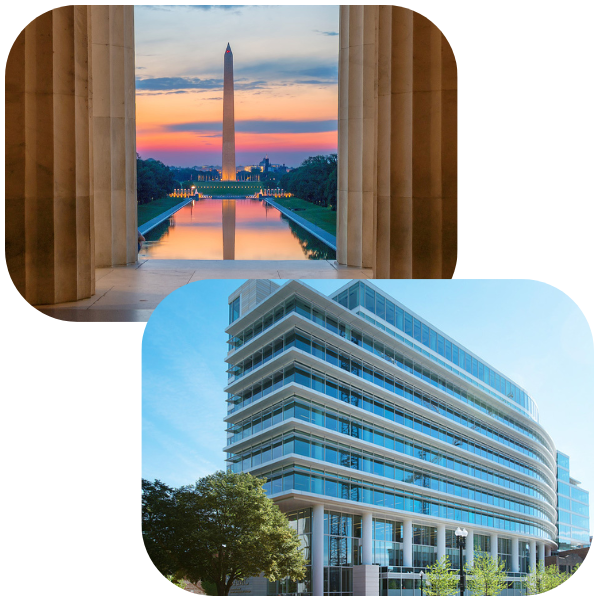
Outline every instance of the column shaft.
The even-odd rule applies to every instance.
[[[516,572],[520,572],[519,557],[519,538],[512,538],[511,561],[511,570],[509,571]]]
[[[532,540],[531,540],[529,544],[530,551],[529,562],[530,563],[529,570],[532,571],[536,571],[537,564],[536,541]]]
[[[472,564],[474,559],[474,535],[473,531],[469,531],[466,537],[466,563]]]
[[[538,561],[543,568],[545,565],[545,546],[543,543],[539,543],[538,548]]]
[[[403,567],[413,567],[412,553],[413,535],[412,520],[403,520]]]
[[[30,23],[19,36],[9,56],[6,71],[6,253],[9,272],[19,292],[32,304],[48,304],[76,300],[91,296],[94,291],[93,262],[91,256],[91,238],[92,216],[90,202],[89,163],[88,23],[86,6],[66,6],[45,13]]]
[[[372,565],[373,561],[373,520],[371,512],[366,512],[362,514],[362,565]]]
[[[442,561],[446,554],[446,528],[444,524],[437,524],[437,557],[438,561]]]
[[[376,278],[430,278],[451,277],[457,256],[457,70],[450,46],[438,28],[427,19],[408,9],[389,6],[351,5],[340,8],[338,205],[337,226],[338,263],[373,268]]]
[[[496,534],[491,534],[490,537],[490,548],[491,556],[495,559],[497,559],[498,555],[498,535]]]
[[[320,504],[315,504],[312,509],[312,579],[313,595],[320,596],[324,596],[324,505]]]
[[[131,263],[137,261],[137,230],[135,124],[135,82],[133,19],[133,7],[122,5],[93,5],[91,9],[92,27],[93,134],[92,141],[93,160],[95,231],[95,258],[97,267]]]

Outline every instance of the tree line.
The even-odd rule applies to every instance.
[[[506,566],[503,560],[494,558],[489,554],[477,550],[474,555],[473,562],[465,565],[466,585],[471,596],[498,596],[508,585]],[[459,576],[451,567],[450,559],[446,556],[441,560],[437,560],[429,569],[422,581],[423,594],[429,596],[452,596],[458,594]],[[525,582],[526,595],[534,595],[546,592],[555,588],[564,582],[575,572],[576,568],[570,573],[560,572],[556,565],[546,566],[540,562],[531,568]]]
[[[320,206],[329,207],[336,211],[337,203],[337,154],[331,154],[327,156],[319,155],[306,159],[299,167],[283,175],[280,180],[280,187],[297,197]]]
[[[139,204],[146,204],[156,199],[164,198],[174,190],[179,187],[179,183],[175,178],[169,168],[161,162],[153,159],[142,160],[139,154],[137,156],[137,198]]]

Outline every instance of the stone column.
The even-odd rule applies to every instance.
[[[438,28],[427,19],[414,12],[412,32],[412,54],[413,58],[412,75],[412,142],[411,146],[412,166],[412,277],[442,278],[442,218],[443,214],[442,199],[442,47],[442,34]]]
[[[135,100],[135,55],[132,5],[92,5],[91,10],[92,38],[92,90],[93,94],[92,139],[94,191],[95,243],[95,260],[98,267],[127,264],[137,261],[137,232]]]
[[[48,304],[76,300],[90,296],[95,292],[91,240],[92,219],[90,193],[88,84],[88,26],[86,6],[66,6],[45,13],[30,23],[18,37],[9,55],[6,70],[6,255],[9,272],[18,290],[30,304]]]
[[[437,557],[438,561],[442,561],[442,560],[446,554],[446,528],[444,524],[437,524]]]
[[[339,142],[338,169],[340,174],[338,190],[343,206],[338,215],[338,232],[343,232],[336,242],[341,263],[354,266],[371,267],[374,244],[373,230],[374,226],[373,196],[375,154],[375,52],[377,7],[368,5],[341,5],[340,10],[340,48],[339,69],[344,85],[339,87]]]
[[[498,555],[498,535],[496,534],[491,534],[490,537],[490,550],[491,556],[495,559],[497,559]]]
[[[403,522],[403,567],[413,567],[412,555],[413,535],[412,520],[405,519]]]
[[[320,504],[315,504],[312,509],[312,578],[313,596],[324,596],[324,505]]]
[[[539,543],[538,546],[538,561],[543,568],[545,565],[545,546],[543,543]]]
[[[372,565],[373,561],[373,518],[371,512],[366,512],[362,514],[362,565]]]
[[[337,233],[338,263],[373,268],[377,278],[436,278],[453,276],[457,253],[457,68],[451,48],[439,29],[426,18],[408,9],[389,6],[342,6],[340,16],[338,215]],[[370,240],[373,246],[372,251],[367,248]],[[371,212],[374,225],[371,232]]]

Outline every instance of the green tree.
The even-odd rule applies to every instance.
[[[534,568],[530,570],[526,580],[527,594],[531,595],[540,594],[555,588],[564,582],[572,574],[560,573],[556,565],[546,566],[540,562]]]
[[[428,596],[451,596],[456,594],[457,590],[458,577],[451,569],[451,564],[448,557],[445,555],[442,561],[437,560],[429,569],[426,578],[424,590],[424,594]]]
[[[332,154],[327,156],[320,155],[306,159],[299,168],[293,170],[283,175],[280,180],[280,187],[300,198],[312,203],[322,206],[329,206],[336,208],[337,201],[336,197],[337,189],[337,154]]]
[[[179,186],[178,182],[174,177],[171,171],[162,162],[152,159],[142,160],[138,153],[137,158],[137,199],[139,204],[145,204],[150,202],[154,199],[162,198],[166,196]]]
[[[466,571],[468,576],[467,583],[468,588],[472,595],[485,596],[495,596],[500,595],[501,591],[507,588],[507,576],[505,568],[505,562],[498,558],[496,559],[489,554],[476,550],[472,564],[467,564]]]
[[[195,485],[173,490],[158,481],[153,484],[142,480],[142,489],[148,492],[149,502],[145,503],[143,510],[143,524],[150,528],[142,532],[150,558],[164,575],[174,574],[192,581],[204,580],[215,584],[219,596],[228,594],[234,581],[262,574],[272,581],[288,577],[295,581],[305,577],[305,559],[300,549],[301,541],[277,506],[264,493],[263,487],[264,480],[245,473],[238,474],[218,472],[197,481]]]

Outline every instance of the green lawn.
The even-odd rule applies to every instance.
[[[336,222],[337,214],[329,207],[323,207],[295,197],[287,198],[276,198],[272,200],[287,209],[295,209],[299,208],[305,210],[297,211],[297,215],[318,226],[328,233],[336,237]]]
[[[185,199],[181,197],[164,197],[166,198],[157,199],[145,204],[138,204],[137,208],[138,220],[138,225],[141,226],[157,216],[180,203]]]

